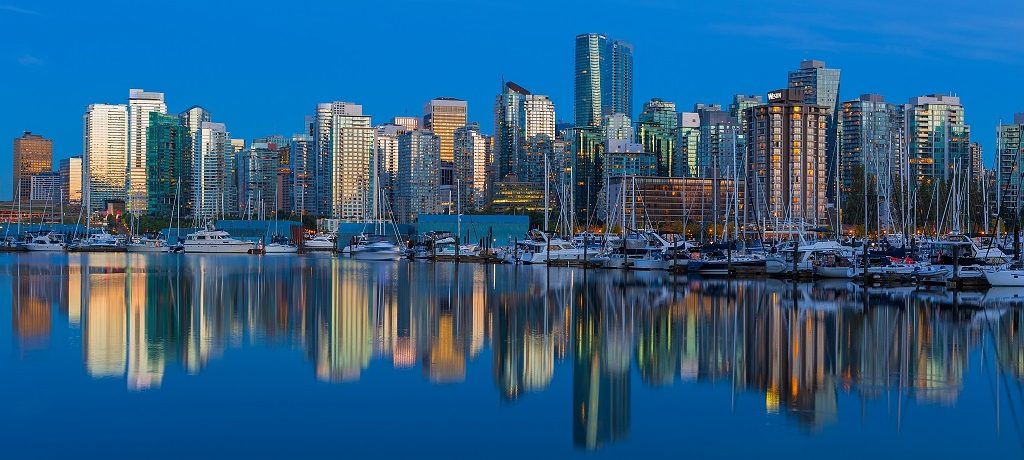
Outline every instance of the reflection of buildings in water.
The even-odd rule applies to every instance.
[[[621,351],[617,345],[608,346],[608,342],[621,343],[621,338],[627,333],[621,328],[632,325],[624,320],[633,308],[616,302],[616,297],[601,297],[605,290],[596,285],[589,284],[582,286],[582,295],[580,303],[575,310],[573,319],[575,339],[573,358],[573,437],[575,446],[591,449],[624,439],[628,435],[630,420],[630,376],[628,370],[628,356],[625,372],[623,372]],[[604,354],[613,353],[611,357]]]
[[[429,320],[429,345],[424,349],[423,372],[432,383],[446,383],[461,382],[465,380],[468,350],[468,343],[470,336],[472,306],[471,299],[464,295],[463,288],[470,288],[462,278],[469,273],[459,265],[445,267],[438,271],[438,265],[427,275],[434,278],[434,282],[430,283],[421,305]]]
[[[164,342],[155,340],[150,334],[157,331],[155,321],[147,316],[159,307],[150,305],[150,301],[156,301],[155,292],[151,293],[146,289],[150,275],[146,273],[145,256],[133,255],[126,277],[124,296],[128,302],[128,352],[127,375],[129,388],[141,390],[160,386],[164,369]]]
[[[1007,373],[1018,382],[1024,381],[1024,313],[1019,309],[1004,311],[998,319],[987,325],[992,328],[991,332],[995,335],[994,340],[1000,371]]]
[[[357,381],[363,369],[367,368],[373,353],[374,333],[375,328],[372,321],[375,316],[373,310],[377,304],[378,291],[373,287],[377,281],[374,276],[374,270],[386,269],[391,265],[370,263],[364,264],[344,264],[337,260],[331,260],[330,304],[328,309],[318,314],[320,320],[316,326],[315,357],[317,378],[324,381]]]
[[[54,283],[55,275],[60,275],[53,272],[54,268],[49,266],[37,266],[25,264],[17,264],[12,270],[12,291],[11,320],[12,332],[21,348],[44,348],[49,340],[52,327],[52,319],[51,302],[56,304],[60,299],[60,291],[54,292],[54,286],[59,289],[60,283]]]
[[[89,262],[85,261],[87,269],[83,270],[83,288],[85,301],[83,344],[87,370],[90,375],[97,377],[120,376],[124,374],[127,356],[125,284],[125,275],[124,271],[101,266],[90,266]]]

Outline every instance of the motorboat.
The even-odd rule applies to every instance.
[[[126,246],[127,252],[138,253],[165,253],[171,251],[171,247],[167,245],[167,240],[156,234],[146,234],[129,240]]]
[[[64,234],[53,232],[39,233],[30,236],[30,239],[21,245],[25,250],[35,252],[58,252],[65,251],[67,247]]]
[[[844,279],[851,279],[856,276],[857,270],[851,258],[844,256],[840,250],[831,250],[816,253],[812,262],[815,276],[821,278]]]
[[[802,245],[791,242],[780,247],[776,253],[770,255],[765,258],[766,273],[770,275],[780,275],[809,274],[814,272],[813,262],[818,254],[837,251],[844,256],[852,256],[853,249],[831,240],[824,240]]]
[[[347,252],[353,259],[367,260],[390,261],[396,261],[405,256],[405,251],[396,244],[389,241],[386,237],[375,235],[367,235],[363,234],[356,237],[356,241],[351,245],[347,247]]]
[[[249,253],[256,249],[256,245],[254,242],[244,241],[234,238],[227,232],[209,226],[205,229],[188,234],[183,244],[183,249],[185,253]]]
[[[100,232],[94,233],[85,238],[76,241],[68,248],[72,251],[87,252],[122,252],[126,250],[126,246],[123,241],[123,239],[109,233],[102,229]]]
[[[307,237],[303,242],[303,249],[307,251],[333,251],[337,249],[337,235],[333,233],[317,233],[311,237]]]
[[[528,264],[546,264],[552,262],[584,261],[586,249],[578,247],[571,242],[556,236],[550,236],[546,233],[538,230],[533,230],[528,234],[529,238],[517,241],[514,248],[506,253],[506,262]]]

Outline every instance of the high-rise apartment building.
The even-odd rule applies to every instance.
[[[393,123],[387,123],[376,127],[375,150],[376,163],[378,167],[376,172],[378,181],[388,202],[388,206],[393,207],[395,202],[395,190],[397,182],[398,164],[398,135],[410,130],[404,125]]]
[[[709,178],[722,178],[743,177],[745,165],[745,153],[742,140],[745,136],[738,120],[723,110],[719,104],[696,104],[695,111],[698,115],[700,125],[699,129],[696,164],[697,176]]]
[[[466,125],[468,105],[466,101],[448,97],[441,97],[430,100],[424,107],[423,127],[431,131],[441,139],[441,161],[451,163],[453,157],[454,135],[455,130]]]
[[[163,93],[146,91],[141,89],[130,89],[128,106],[129,118],[129,155],[127,177],[127,204],[132,211],[145,211],[148,204],[147,179],[147,136],[151,113],[166,114],[167,111]]]
[[[456,183],[462,202],[462,209],[480,209],[486,206],[489,189],[489,174],[491,159],[491,137],[481,134],[478,124],[473,123],[455,131],[454,159]]]
[[[1021,191],[1024,179],[1024,124],[1024,113],[1015,113],[1012,123],[1005,124],[1001,123],[997,126],[996,159],[996,181],[995,188],[996,200],[999,205],[998,213],[1001,219],[1011,223],[1019,223],[1021,216],[1022,200]]]
[[[636,139],[642,145],[645,152],[653,153],[657,162],[657,176],[678,177],[683,168],[678,164],[680,160],[677,156],[676,142],[678,117],[674,103],[656,98],[645,103],[636,126]]]
[[[603,119],[602,126],[603,136],[605,140],[621,140],[630,143],[634,142],[635,138],[635,132],[631,118],[625,114],[621,113],[606,115]]]
[[[596,127],[600,126],[604,116],[621,112],[632,119],[633,75],[633,46],[627,42],[619,40],[610,40],[603,34],[590,33],[578,35],[575,40],[574,105],[575,127]]]
[[[375,147],[374,142],[375,134],[371,117],[362,113],[362,106],[350,103],[341,103],[341,107],[332,108],[328,142],[329,192],[329,214],[334,217],[353,222],[365,221],[378,206],[379,197],[374,194]],[[436,167],[432,172],[437,173]]]
[[[419,117],[403,116],[397,116],[392,118],[391,124],[400,126],[403,128],[403,132],[408,131],[416,130],[421,128],[421,121]]]
[[[530,94],[526,94],[522,102],[521,116],[523,119],[523,130],[522,134],[523,138],[527,140],[539,135],[544,135],[551,139],[555,139],[555,108],[553,103],[548,96],[544,95]]]
[[[33,175],[51,171],[53,158],[52,149],[52,140],[25,130],[22,136],[14,139],[13,144],[13,170],[12,183],[13,189],[12,200],[24,202],[29,201],[31,189],[29,177]]]
[[[827,127],[830,114],[828,107],[804,102],[803,91],[798,88],[788,88],[768,93],[767,103],[748,110],[747,138],[749,142],[749,149],[746,179],[746,196],[755,222],[789,222],[819,225],[827,223],[826,208],[826,150]]]
[[[149,214],[160,216],[189,216],[191,212],[193,177],[193,144],[189,129],[183,125],[180,117],[154,111],[150,112],[146,132],[147,143],[145,164],[147,169],[145,176],[147,178],[146,197],[148,201],[146,209]]]
[[[835,167],[837,159],[839,136],[839,113],[840,69],[827,68],[825,62],[817,60],[802,60],[798,70],[790,71],[788,75],[788,87],[802,89],[804,103],[828,107],[829,117],[827,126],[826,159],[828,188],[827,195],[830,200],[834,199]]]
[[[292,136],[290,146],[290,155],[293,186],[292,199],[292,210],[300,215],[311,214],[317,214],[309,209],[307,203],[315,204],[314,172],[316,166],[315,147],[313,137],[306,134],[297,134]]]
[[[37,202],[44,206],[48,206],[54,209],[58,208],[61,204],[61,187],[60,174],[57,172],[48,171],[29,176],[30,191],[29,202]]]
[[[842,102],[840,112],[841,137],[839,163],[840,192],[849,193],[854,181],[854,171],[858,168],[864,168],[864,173],[872,177],[877,177],[880,187],[891,188],[893,178],[897,178],[903,169],[905,145],[903,110],[902,105],[886,102],[880,94],[863,94],[858,99]]]
[[[83,177],[82,156],[73,156],[61,160],[59,164],[59,172],[61,179],[61,185],[62,195],[66,203],[73,206],[81,205],[82,201],[83,185]]]
[[[192,178],[192,199],[193,213],[196,219],[209,219],[217,216],[237,213],[237,197],[234,192],[234,151],[229,133],[223,123],[202,122],[196,132],[193,173]]]
[[[84,125],[83,134],[83,169],[84,203],[89,212],[105,210],[109,200],[125,201],[125,197],[128,154],[128,109],[127,105],[90,104],[83,118]]]
[[[402,133],[398,138],[398,178],[396,191],[395,218],[398,223],[406,224],[416,222],[419,214],[435,214],[441,212],[440,181],[437,171],[441,162],[440,158],[441,138],[428,130],[416,130]]]
[[[281,208],[281,192],[278,188],[279,183],[278,176],[283,146],[263,139],[258,139],[238,154],[236,162],[239,211],[242,216],[257,216],[274,212]]]
[[[961,104],[959,97],[934,94],[912,98],[905,108],[906,136],[909,155],[911,182],[915,186],[939,180],[948,180],[954,168],[969,169],[970,128],[965,122],[964,108]]]
[[[514,175],[517,181],[525,181],[527,176],[533,177],[538,174],[543,175],[543,159],[536,160],[538,152],[531,148],[544,143],[550,144],[555,138],[555,107],[548,96],[534,94],[514,82],[507,82],[503,87],[503,92],[496,98],[495,109],[495,126],[496,158],[499,180],[504,180]]]

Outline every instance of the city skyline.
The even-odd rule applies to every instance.
[[[8,103],[17,110],[3,115],[4,136],[11,140],[27,129],[54,140],[55,161],[82,153],[80,115],[88,103],[126,103],[125,88],[139,88],[166,93],[169,112],[176,113],[194,104],[203,105],[231,128],[233,136],[248,139],[269,135],[302,133],[302,117],[319,101],[348,100],[362,105],[380,121],[403,115],[419,116],[424,103],[441,94],[469,101],[469,120],[481,122],[482,131],[491,135],[489,108],[503,78],[521,83],[537,93],[550,95],[561,120],[572,121],[573,37],[593,31],[630,42],[635,48],[634,112],[645,101],[658,96],[684,110],[701,100],[727,104],[732,93],[762,94],[785,85],[786,73],[805,59],[819,59],[844,72],[840,100],[851,100],[863,93],[880,93],[889,101],[902,102],[923,94],[957,94],[962,98],[975,139],[982,144],[987,166],[993,163],[996,127],[1001,119],[1007,123],[1024,105],[1024,96],[1011,91],[1009,77],[992,85],[986,75],[1013,75],[1020,70],[1024,47],[998,38],[1013,28],[993,15],[960,17],[934,10],[915,17],[916,23],[945,28],[950,36],[932,39],[924,26],[901,27],[901,13],[912,9],[912,5],[898,5],[879,10],[878,17],[851,26],[852,32],[828,25],[852,12],[852,7],[832,7],[812,14],[794,15],[796,6],[751,4],[727,12],[717,6],[653,4],[626,13],[627,19],[653,13],[671,20],[696,12],[705,20],[690,25],[691,32],[722,40],[700,40],[701,45],[682,50],[675,43],[676,34],[635,27],[633,22],[601,16],[600,11],[586,11],[575,23],[557,30],[543,30],[522,41],[508,41],[481,24],[468,21],[497,11],[487,4],[468,14],[458,1],[435,6],[410,4],[396,10],[390,19],[397,29],[427,13],[466,21],[467,28],[444,35],[451,40],[470,33],[476,40],[459,40],[467,52],[477,52],[476,64],[456,73],[440,72],[449,63],[430,56],[411,57],[416,65],[387,58],[371,50],[408,39],[407,34],[375,38],[372,46],[350,47],[350,58],[366,62],[372,71],[348,72],[245,74],[237,63],[265,59],[267,54],[289,54],[322,35],[286,28],[272,40],[261,39],[243,47],[226,32],[211,31],[207,41],[224,47],[214,63],[204,56],[193,56],[194,64],[210,69],[199,82],[157,58],[138,54],[140,45],[130,44],[121,52],[101,43],[111,32],[80,32],[83,17],[117,14],[116,5],[74,5],[60,10],[44,5],[0,10],[0,15],[13,24],[6,31],[9,48],[0,64],[16,88]],[[305,9],[278,11],[263,3],[243,11],[222,4],[211,8],[208,21],[230,17],[240,23],[275,13],[285,22]],[[325,18],[340,14],[359,14],[372,7],[357,5],[321,5]],[[66,35],[47,37],[32,30],[56,26],[76,36],[76,42],[67,47]],[[665,62],[702,62],[719,72],[690,72],[686,64],[666,67]],[[9,199],[11,175],[0,175],[1,199]],[[1000,11],[1000,17],[1011,17],[1016,4],[977,11]],[[579,6],[572,4],[543,7],[554,15]],[[338,38],[308,48],[310,59]],[[164,12],[160,23],[170,24],[182,13]],[[90,45],[97,45],[96,53],[74,53]],[[619,2],[596,3],[597,10],[608,9]],[[525,19],[527,12],[515,12],[509,20]],[[4,149],[0,161],[11,162],[10,152]],[[75,85],[69,85],[67,75],[76,75]],[[408,69],[425,69],[410,75]]]

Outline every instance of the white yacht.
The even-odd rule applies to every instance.
[[[280,236],[276,236],[272,238],[270,243],[266,244],[263,248],[263,254],[294,254],[298,252],[298,246],[292,243],[286,238]]]
[[[818,255],[826,253],[838,253],[844,256],[853,256],[853,251],[852,247],[844,246],[835,241],[827,240],[797,246],[793,241],[783,245],[776,253],[765,258],[766,273],[770,275],[793,274],[794,270],[799,273],[812,273],[814,269],[814,261]]]
[[[303,243],[303,248],[308,251],[335,251],[337,244],[336,240],[337,238],[336,234],[330,233],[318,233],[313,236],[306,238]]]
[[[185,253],[248,253],[252,251],[256,248],[256,243],[244,241],[232,237],[227,232],[209,227],[207,229],[201,230],[187,235],[183,245]]]
[[[584,261],[584,249],[575,246],[572,242],[556,237],[550,238],[543,232],[535,230],[530,232],[530,238],[517,241],[513,250],[506,254],[506,262],[511,263],[534,264],[546,264],[550,262]]]
[[[380,236],[359,235],[355,243],[347,247],[347,251],[352,258],[356,259],[367,260],[396,261],[405,256],[405,252],[397,245]]]
[[[131,239],[127,244],[127,252],[140,253],[166,253],[170,251],[170,248],[167,244],[167,240],[157,235],[144,235]]]
[[[109,233],[102,229],[100,232],[92,234],[75,242],[68,248],[73,251],[90,252],[123,252],[126,248],[123,239]]]
[[[991,285],[995,287],[1024,287],[1024,270],[1014,269],[1004,269],[1002,270],[987,270],[983,272],[986,281]]]
[[[65,251],[67,247],[65,242],[65,238],[64,234],[53,232],[34,234],[28,242],[23,243],[22,246],[26,251],[43,252],[58,252]]]

